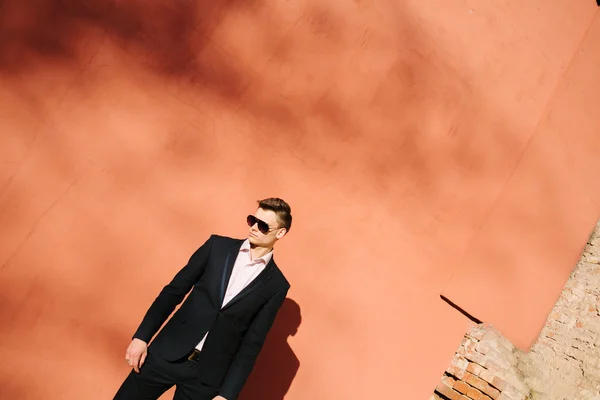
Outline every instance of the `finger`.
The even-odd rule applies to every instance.
[[[141,355],[137,354],[132,358],[133,367],[136,373],[139,373],[139,368],[140,356]]]
[[[143,365],[147,357],[147,352],[145,352],[141,355],[139,367],[141,368]]]

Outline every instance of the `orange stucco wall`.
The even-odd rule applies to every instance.
[[[579,258],[600,214],[600,184],[595,174],[600,168],[600,117],[596,108],[600,101],[600,18],[597,14],[566,70],[565,75],[551,98],[534,134],[485,223],[474,238],[460,265],[442,293],[456,304],[481,320],[492,321],[515,345],[527,350],[535,341],[562,289]]]
[[[278,246],[276,258],[294,286],[244,395],[245,400],[305,399],[428,398],[470,321],[439,299],[442,292],[477,317],[495,319],[516,338],[529,339],[557,292],[598,213],[597,184],[578,175],[599,148],[593,132],[593,88],[599,88],[590,42],[598,36],[595,3],[565,0],[517,2],[421,1],[324,2],[320,1],[89,1],[77,6],[58,1],[4,0],[0,26],[0,318],[0,398],[109,399],[129,370],[122,357],[131,335],[153,298],[210,232],[236,236],[245,234],[244,218],[259,198],[277,194],[291,203],[295,219],[291,234]],[[522,299],[545,293],[527,309],[534,323],[520,330],[523,314],[514,306],[460,295],[481,282],[498,300],[520,285],[530,285],[546,258],[528,259],[547,250],[562,245],[551,268]],[[554,154],[551,140],[560,140],[572,118],[580,120],[567,154]],[[533,270],[496,286],[489,274],[508,265]],[[530,231],[502,217],[513,207],[536,216]],[[548,207],[540,208],[540,196],[518,196],[540,174]],[[542,244],[528,234],[550,229],[560,216],[560,228]],[[477,249],[499,249],[512,255],[507,259],[482,259]],[[566,196],[558,186],[567,181],[578,196]],[[517,229],[520,240],[498,241]],[[581,43],[588,43],[588,57],[580,54]]]

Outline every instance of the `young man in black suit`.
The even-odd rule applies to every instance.
[[[249,228],[248,238],[243,240],[213,235],[193,253],[188,262],[162,290],[150,307],[134,335],[126,353],[126,360],[133,369],[115,395],[114,400],[145,400],[156,399],[172,386],[176,386],[174,400],[235,400],[244,386],[278,311],[287,295],[290,285],[273,260],[273,245],[290,231],[292,220],[290,206],[278,197],[260,200],[255,214],[247,217]],[[176,307],[191,290],[191,293],[148,347],[149,342]]]

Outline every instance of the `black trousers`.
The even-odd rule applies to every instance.
[[[166,361],[149,348],[147,357],[138,374],[132,369],[112,400],[156,400],[166,391],[175,385],[176,389],[173,400],[211,400],[220,393],[218,389],[211,387],[202,382],[202,372],[196,363],[185,359],[175,362]]]

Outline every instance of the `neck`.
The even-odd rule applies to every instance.
[[[252,259],[256,259],[262,257],[267,254],[273,250],[273,247],[265,247],[253,245],[251,243],[250,249],[251,257]]]

